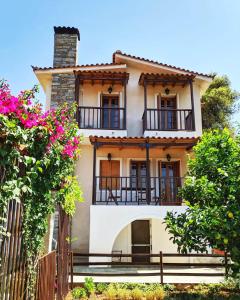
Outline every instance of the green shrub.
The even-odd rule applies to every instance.
[[[169,284],[164,284],[163,287],[164,291],[171,292],[175,291],[176,289],[175,285]]]
[[[163,287],[159,286],[154,290],[155,299],[158,300],[163,300],[165,296],[165,293]]]
[[[154,291],[150,290],[148,290],[145,292],[145,296],[146,300],[155,300],[155,295]]]
[[[106,283],[98,283],[96,286],[96,291],[101,294],[105,291],[107,290],[108,286],[108,284]]]
[[[93,278],[89,277],[87,277],[85,278],[84,287],[86,291],[88,296],[89,296],[94,293],[96,289],[95,284],[93,280]]]
[[[140,289],[136,287],[131,291],[131,296],[133,300],[142,300],[143,296],[144,296],[144,292]]]
[[[117,295],[117,291],[113,284],[110,284],[105,292],[103,293],[106,298],[106,300],[112,300],[116,299]]]
[[[87,298],[87,294],[84,288],[78,287],[74,288],[72,291],[72,295],[73,299],[85,299]]]
[[[121,289],[117,289],[117,297],[122,300],[127,300],[131,299],[131,291],[127,289],[119,288]]]

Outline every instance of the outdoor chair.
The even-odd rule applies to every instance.
[[[118,199],[120,199],[120,196],[115,195],[115,197],[113,194],[111,189],[109,188],[108,187],[108,192],[107,205],[108,203],[113,201],[117,206],[118,204]]]

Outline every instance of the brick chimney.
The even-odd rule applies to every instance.
[[[77,28],[69,27],[54,27],[54,47],[53,68],[60,68],[73,67],[77,65],[77,54],[78,42],[80,38],[79,30]],[[72,103],[75,101],[75,78],[73,73],[64,73],[59,70],[59,72],[52,75],[51,105],[51,107],[56,107],[61,104],[65,102]]]

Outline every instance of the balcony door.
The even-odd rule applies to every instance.
[[[147,173],[146,168],[146,161],[131,161],[130,168],[131,184],[132,188],[140,190],[144,189],[145,191],[146,187],[146,177]]]
[[[159,108],[158,121],[159,129],[162,130],[177,130],[177,110],[176,112],[177,105],[176,96],[174,96],[164,97],[159,95],[158,98],[158,110]]]
[[[120,161],[118,160],[110,160],[112,161],[106,160],[101,160],[100,163],[100,189],[109,190],[114,190],[119,189],[120,165]]]
[[[114,95],[108,94],[110,95],[104,95],[103,93],[101,103],[102,111],[101,118],[102,128],[107,129],[119,129],[120,125],[120,119],[119,100],[119,95]]]
[[[179,202],[178,195],[177,197],[179,187],[181,186],[180,171],[180,163],[179,161],[176,161],[172,162],[159,162],[159,166],[160,182],[159,181],[160,188],[159,186],[160,192],[160,197],[163,202],[168,203],[175,203]]]
[[[150,232],[150,224],[149,220],[137,220],[131,223],[132,239],[132,254],[150,254],[151,249]],[[137,257],[133,257],[132,261],[135,262],[150,262],[150,260],[149,256],[147,257],[139,257],[135,256]]]

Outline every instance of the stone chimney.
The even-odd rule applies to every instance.
[[[54,47],[53,68],[59,68],[59,73],[52,74],[52,79],[51,102],[51,107],[55,107],[66,102],[70,103],[74,103],[75,99],[75,77],[73,73],[63,73],[60,69],[65,69],[68,67],[73,67],[77,65],[77,54],[78,42],[80,38],[79,30],[77,28],[69,27],[54,27]]]

